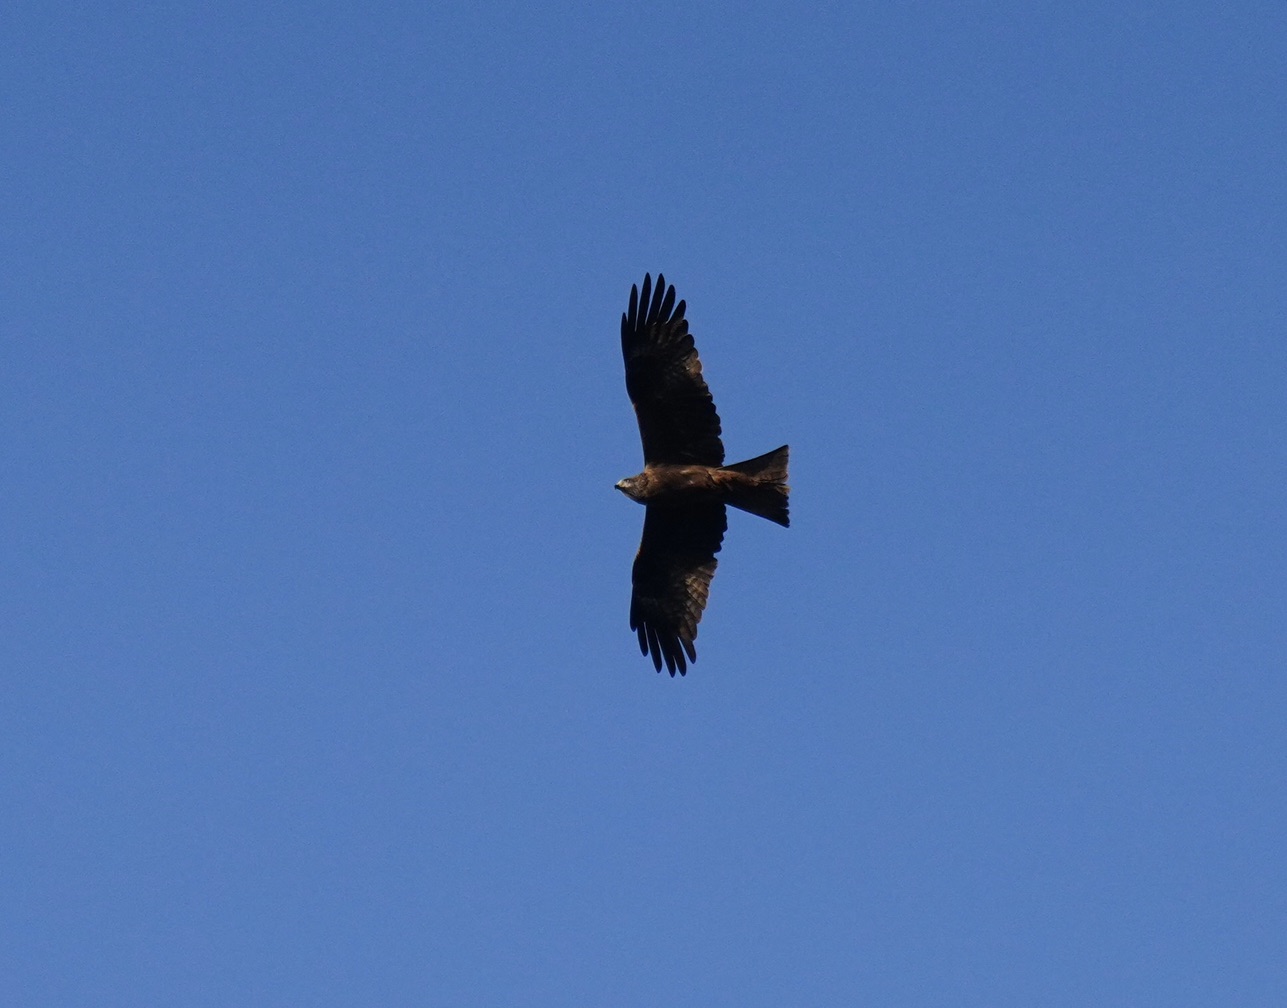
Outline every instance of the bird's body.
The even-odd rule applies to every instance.
[[[646,505],[680,507],[687,504],[717,501],[766,518],[784,526],[789,526],[785,480],[789,448],[784,446],[765,456],[724,467],[660,464],[647,466],[642,473],[619,481],[615,486],[630,498]]]
[[[695,498],[707,499],[713,495],[725,500],[731,496],[738,474],[731,471],[713,467],[693,465],[660,465],[648,466],[641,474],[621,480],[617,485],[626,495],[643,504],[678,505]]]
[[[622,342],[627,388],[639,423],[645,458],[644,471],[615,484],[624,494],[647,506],[642,540],[632,573],[631,628],[637,632],[642,653],[651,655],[658,672],[664,662],[670,674],[686,674],[686,661],[696,661],[694,642],[727,523],[726,504],[788,526],[787,446],[745,462],[725,465],[720,424],[684,314],[685,306],[660,274],[655,292],[646,274],[641,294],[633,286],[628,311],[622,315]]]

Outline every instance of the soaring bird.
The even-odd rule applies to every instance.
[[[788,445],[744,462],[725,465],[720,423],[684,313],[686,305],[659,273],[655,290],[647,273],[640,290],[632,285],[628,311],[622,314],[621,332],[627,391],[635,410],[643,445],[644,471],[617,482],[616,488],[646,507],[642,538],[633,566],[630,627],[637,632],[641,653],[650,655],[658,673],[664,663],[671,676],[687,674],[687,662],[696,662],[695,640],[727,524],[726,504],[788,527]]]

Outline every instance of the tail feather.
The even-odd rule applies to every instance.
[[[776,450],[746,461],[723,467],[749,478],[747,482],[741,485],[729,503],[733,506],[784,526],[789,526],[789,488],[787,484],[789,447],[785,445]]]

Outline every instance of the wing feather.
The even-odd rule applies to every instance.
[[[641,653],[651,656],[658,673],[664,663],[671,676],[686,674],[687,663],[697,660],[694,641],[707,600],[727,522],[726,509],[722,503],[680,508],[651,505],[647,506],[641,545],[633,566],[633,588],[630,612],[630,627],[637,632]]]
[[[634,406],[642,440],[645,464],[667,463],[720,466],[724,458],[719,418],[710,392],[703,377],[701,364],[685,317],[685,301],[676,301],[675,290],[660,273],[655,288],[646,274],[641,291],[632,285],[628,311],[622,315],[622,345],[628,394]]]

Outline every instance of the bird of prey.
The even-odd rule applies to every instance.
[[[685,316],[685,304],[659,273],[655,290],[646,274],[641,291],[632,285],[628,311],[622,315],[621,331],[627,391],[636,412],[643,447],[644,469],[639,475],[620,480],[615,487],[646,507],[642,538],[633,566],[630,627],[637,632],[641,653],[650,655],[658,673],[664,663],[671,676],[687,674],[687,662],[696,661],[695,640],[726,527],[726,504],[788,527],[788,446],[737,464],[725,465],[720,423]]]

